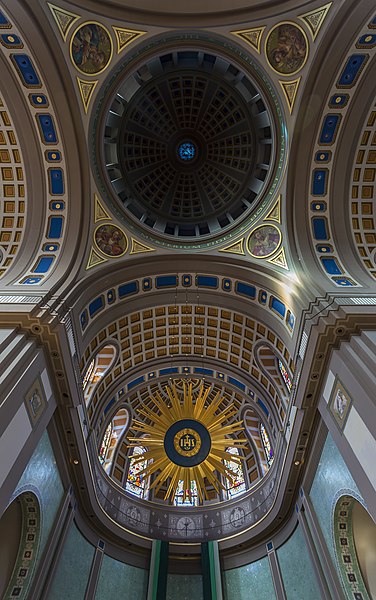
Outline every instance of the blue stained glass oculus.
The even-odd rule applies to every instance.
[[[196,146],[191,142],[184,142],[179,145],[178,149],[178,153],[180,158],[185,161],[189,161],[195,158],[196,154]]]

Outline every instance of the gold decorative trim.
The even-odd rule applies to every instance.
[[[286,82],[279,80],[279,84],[281,85],[288,107],[290,114],[292,114],[293,109],[298,89],[302,77],[300,77],[294,80]]]
[[[261,50],[261,42],[262,36],[266,26],[262,26],[245,30],[233,31],[231,33],[241,38],[255,50],[260,54]]]
[[[229,246],[225,248],[221,249],[219,249],[219,252],[223,252],[232,254],[241,255],[245,255],[244,246],[244,238],[241,238],[241,239],[235,242]]]
[[[117,42],[117,53],[120,54],[124,49],[124,48],[137,39],[141,36],[147,33],[146,31],[135,30],[120,28],[115,26],[111,26],[115,34]]]
[[[267,262],[274,264],[284,269],[289,270],[289,268],[286,259],[284,248],[282,247],[280,251],[277,256],[276,255],[273,259],[269,259]]]
[[[94,194],[94,223],[96,223],[101,220],[112,220],[112,218],[104,208],[97,194]]]
[[[90,253],[86,268],[86,270],[88,270],[104,262],[108,262],[106,261],[108,260],[99,255],[93,247],[92,246]]]
[[[317,9],[308,12],[298,16],[298,18],[304,22],[308,28],[311,34],[313,40],[314,42],[316,38],[326,17],[329,10],[333,2],[330,2]]]
[[[84,108],[85,114],[87,114],[89,104],[91,100],[94,90],[98,83],[98,80],[94,81],[86,81],[82,79],[77,76],[77,81],[80,94],[81,98]]]
[[[153,248],[149,247],[144,244],[133,238],[131,240],[131,246],[130,255],[134,254],[151,252],[155,251],[155,248]]]
[[[70,29],[77,20],[81,18],[81,16],[61,8],[51,3],[47,2],[49,8],[58,27],[60,34],[65,42]]]
[[[281,196],[279,195],[275,203],[270,211],[264,219],[266,221],[274,221],[280,224],[281,224]]]

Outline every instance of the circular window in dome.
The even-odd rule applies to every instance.
[[[277,135],[276,116],[281,120],[281,112],[275,95],[262,79],[260,70],[241,67],[231,60],[206,51],[185,49],[157,55],[134,68],[121,71],[114,79],[113,91],[103,115],[97,168],[103,194],[126,218],[128,225],[141,229],[148,238],[166,245],[178,243],[181,248],[220,240],[222,234],[252,219],[255,210],[275,191],[276,181],[282,169],[284,145]]]

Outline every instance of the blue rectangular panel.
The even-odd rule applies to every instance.
[[[197,278],[197,286],[207,287],[212,288],[217,288],[218,286],[218,279],[219,278],[210,276],[198,275]]]
[[[368,58],[368,56],[364,54],[354,54],[349,57],[338,81],[337,86],[342,87],[349,88],[353,86],[357,79],[364,65]]]
[[[0,26],[4,28],[5,27],[10,27],[10,24],[8,20],[2,11],[0,11]]]
[[[327,181],[328,171],[325,169],[315,169],[313,173],[312,191],[312,195],[317,196],[322,196],[326,194],[327,188]]]
[[[356,284],[352,281],[349,279],[345,277],[333,277],[333,281],[338,285],[345,286],[355,286]]]
[[[156,278],[156,286],[157,288],[166,287],[176,287],[177,285],[177,276],[169,275],[171,276],[160,276]]]
[[[330,99],[329,104],[330,108],[340,108],[340,109],[346,106],[349,99],[349,94],[334,94]]]
[[[321,212],[325,211],[327,207],[325,202],[321,202],[320,201],[316,202],[312,202],[311,205],[311,210],[317,212]]]
[[[33,272],[38,273],[45,273],[48,271],[52,264],[55,258],[54,256],[50,256],[46,257],[43,257],[39,258],[39,259],[33,270]]]
[[[287,323],[290,329],[292,330],[294,329],[295,319],[294,314],[290,312],[287,317]]]
[[[118,291],[119,297],[120,299],[138,292],[138,283],[137,281],[133,281],[126,284],[119,286]]]
[[[134,387],[144,382],[145,381],[144,376],[142,376],[133,380],[132,382],[128,383],[127,387],[128,391]]]
[[[81,313],[80,318],[80,322],[82,330],[84,330],[88,324],[88,314],[86,309]]]
[[[320,144],[330,144],[334,143],[338,128],[340,122],[341,116],[337,114],[329,114],[325,117],[319,140]]]
[[[12,60],[15,64],[18,72],[20,76],[22,83],[27,87],[40,87],[41,85],[40,80],[28,55],[24,54],[12,54],[11,56]]]
[[[235,289],[238,294],[241,294],[246,296],[254,300],[256,295],[256,291],[255,287],[242,282],[236,282],[236,284]]]
[[[178,373],[178,368],[168,368],[164,369],[161,369],[160,371],[160,375],[167,375],[171,374]]]
[[[327,232],[327,228],[326,219],[322,218],[313,218],[312,220],[313,230],[314,236],[316,240],[327,240],[329,237]]]
[[[113,397],[108,403],[105,408],[104,411],[104,415],[108,414],[107,413],[114,404],[115,402],[115,397]]]
[[[53,119],[52,115],[47,113],[43,114],[36,115],[39,123],[42,139],[46,144],[51,144],[57,142],[57,136]]]
[[[323,265],[326,272],[332,275],[338,275],[342,274],[342,271],[338,265],[336,260],[335,259],[330,257],[326,258],[321,257],[321,261]]]
[[[61,161],[61,154],[59,151],[55,150],[53,151],[47,151],[46,154],[46,158],[48,162],[57,162]]]
[[[266,406],[260,398],[259,399],[258,397],[257,402],[260,406],[266,415],[269,416],[269,411]]]
[[[194,373],[195,373],[203,375],[213,376],[213,370],[203,368],[197,367],[199,368],[194,368]]]
[[[2,34],[1,37],[1,43],[8,48],[23,48],[23,44],[20,38],[16,35],[12,33],[13,34]]]
[[[321,163],[327,163],[330,161],[331,157],[331,153],[330,151],[326,151],[324,152],[320,151],[316,153],[315,157],[315,161]]]
[[[64,194],[64,182],[63,173],[62,169],[58,168],[49,168],[50,193],[53,195],[60,195]]]
[[[47,97],[43,94],[31,94],[29,95],[30,103],[35,107],[39,107],[46,108],[50,105],[49,104]]]
[[[104,308],[104,301],[103,294],[92,301],[89,305],[89,311],[90,317],[92,317],[98,312]]]
[[[63,222],[63,218],[61,217],[50,217],[49,222],[47,237],[52,239],[56,239],[60,238],[62,234]]]
[[[275,311],[282,317],[284,317],[286,313],[286,307],[284,303],[276,297],[272,297],[270,307]]]
[[[243,391],[245,391],[246,387],[243,383],[239,382],[238,380],[234,378],[229,376],[228,378],[228,382],[233,385],[237,387]]]

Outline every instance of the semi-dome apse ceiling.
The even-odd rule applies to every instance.
[[[280,119],[281,111],[262,70],[253,63],[247,65],[225,55],[218,56],[219,45],[209,44],[209,48],[188,49],[180,43],[182,50],[163,52],[159,48],[152,58],[120,69],[112,81],[111,92],[102,99],[102,123],[94,122],[93,133],[99,140],[100,152],[94,159],[101,188],[118,216],[147,236],[166,245],[179,241],[188,247],[220,238],[222,234],[251,219],[256,210],[263,204],[273,183],[279,177],[283,160]]]

